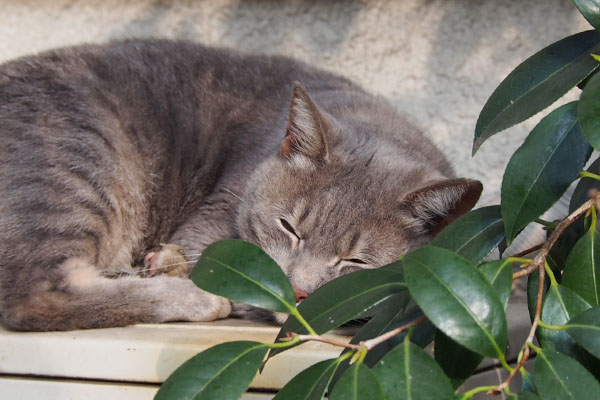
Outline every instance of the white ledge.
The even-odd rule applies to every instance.
[[[110,382],[126,387],[128,383],[144,383],[157,384],[163,382],[174,370],[189,358],[206,349],[220,343],[239,340],[250,340],[268,343],[273,342],[280,328],[243,320],[230,319],[206,323],[141,324],[129,327],[61,332],[23,333],[0,330],[0,374],[4,375],[5,383],[10,383],[14,386],[20,383],[27,387],[36,387],[36,382],[21,377],[42,376],[45,383],[50,379],[73,379]],[[299,372],[318,361],[338,356],[342,349],[324,343],[310,342],[279,354],[268,362],[262,373],[256,376],[250,387],[256,389],[278,390]],[[332,335],[338,340],[349,341],[349,336]],[[5,398],[3,391],[0,387],[0,397]]]

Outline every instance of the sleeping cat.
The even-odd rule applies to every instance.
[[[258,244],[281,265],[301,299],[329,280],[353,270],[379,267],[397,259],[404,253],[429,241],[446,223],[472,208],[482,189],[478,181],[454,178],[451,166],[427,139],[383,100],[368,94],[349,80],[286,58],[248,55],[181,41],[131,41],[66,48],[0,65],[0,310],[2,324],[9,329],[42,331],[121,326],[138,322],[207,321],[232,314],[231,302],[198,289],[188,278],[158,273],[171,260],[199,254],[208,244],[223,238],[241,238]],[[247,315],[245,308],[235,306],[234,315]]]

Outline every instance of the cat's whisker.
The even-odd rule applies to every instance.
[[[192,261],[187,261],[176,263],[164,265],[159,267],[149,268],[148,271],[154,271],[180,265],[187,264],[192,264],[197,262],[199,260],[190,260]]]
[[[242,198],[238,195],[234,193],[234,192],[227,188],[223,188],[223,190],[229,193],[241,201],[242,201]]]

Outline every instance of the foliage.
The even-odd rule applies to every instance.
[[[582,171],[594,149],[600,150],[600,77],[599,73],[600,33],[593,29],[566,38],[543,49],[518,66],[498,87],[483,108],[475,130],[474,152],[491,136],[542,111],[575,86],[583,87],[580,99],[557,108],[543,118],[509,160],[501,187],[501,204],[472,211],[451,224],[435,238],[432,244],[406,254],[401,260],[380,269],[353,272],[322,286],[297,307],[292,287],[274,261],[255,245],[237,240],[220,241],[207,248],[192,273],[192,278],[202,289],[271,311],[291,314],[273,345],[242,341],[221,344],[196,355],[173,373],[160,389],[155,399],[238,399],[260,367],[269,350],[269,358],[306,340],[321,340],[343,347],[339,358],[322,361],[300,373],[283,388],[275,399],[321,399],[327,392],[330,399],[469,399],[479,392],[500,393],[514,399],[591,399],[600,397],[600,244],[596,220],[600,163],[597,159],[587,171]],[[527,278],[532,327],[514,366],[505,357],[507,345],[506,308],[514,279]],[[518,234],[530,223],[542,223],[548,231],[547,241],[528,252],[483,264],[484,259],[505,240],[509,244],[519,239]],[[498,387],[478,387],[465,393],[454,392],[474,371],[485,355],[494,359],[509,372],[509,377]],[[371,318],[348,345],[318,336],[365,314]],[[563,195],[572,182],[579,180],[571,201],[570,215],[561,221],[545,222],[539,217]],[[595,29],[600,28],[600,13],[597,0],[574,0],[576,6]],[[507,386],[516,374],[523,374],[523,392],[514,395]],[[523,364],[535,352],[536,356],[533,374],[524,371]],[[435,357],[421,349],[435,339]],[[537,335],[539,347],[532,342]],[[535,252],[534,258],[522,258]]]

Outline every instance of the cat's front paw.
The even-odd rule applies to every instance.
[[[161,244],[160,248],[150,252],[145,256],[143,265],[142,276],[151,277],[162,274],[165,274],[169,276],[187,278],[189,275],[191,268],[191,263],[189,258],[181,247],[175,244]]]
[[[142,279],[148,283],[150,292],[148,299],[148,304],[152,305],[156,310],[158,322],[179,321],[206,322],[228,317],[231,312],[231,302],[227,299],[207,292],[198,288],[190,279],[173,278],[162,276],[158,276],[152,279]],[[157,302],[152,299],[159,299]]]

